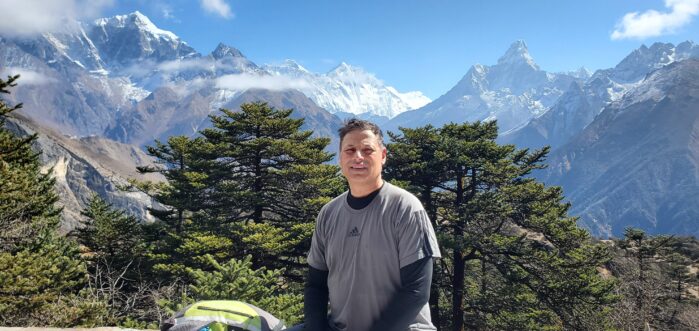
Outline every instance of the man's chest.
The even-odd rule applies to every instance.
[[[330,224],[326,249],[326,261],[331,272],[336,271],[346,272],[350,271],[362,273],[368,269],[374,270],[388,268],[396,268],[399,264],[399,255],[394,221],[392,213],[366,212],[364,213],[344,214],[338,213],[334,215],[329,215],[330,219],[325,220]]]

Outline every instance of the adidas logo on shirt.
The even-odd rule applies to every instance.
[[[349,232],[348,237],[355,237],[360,235],[360,233],[357,227],[356,226]]]

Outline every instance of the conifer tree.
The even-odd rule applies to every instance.
[[[205,156],[211,153],[211,146],[202,138],[191,138],[184,136],[172,136],[164,143],[156,141],[154,146],[147,146],[147,152],[156,159],[156,166],[138,167],[140,173],[161,173],[167,181],[163,183],[135,183],[138,188],[153,197],[159,203],[148,210],[159,220],[152,224],[144,225],[144,233],[148,247],[148,258],[155,276],[160,279],[172,281],[179,277],[186,277],[185,268],[190,267],[201,267],[203,261],[201,257],[205,254],[213,254],[222,259],[230,258],[233,250],[232,246],[233,238],[230,228],[211,223],[211,213],[216,209],[214,196],[218,193],[213,189],[214,185],[209,176],[217,170]]]
[[[533,170],[540,168],[548,149],[535,151],[517,150],[511,145],[501,146],[496,143],[497,125],[493,122],[467,124],[448,124],[435,131],[429,127],[407,132],[403,137],[433,130],[430,141],[438,146],[421,146],[413,154],[427,147],[432,166],[442,170],[443,175],[433,174],[432,178],[440,178],[431,198],[438,203],[436,219],[439,230],[443,269],[451,284],[442,290],[451,294],[451,325],[441,323],[456,331],[467,329],[533,329],[550,328],[587,329],[601,314],[601,306],[609,302],[611,284],[600,277],[596,269],[609,258],[604,247],[592,244],[588,233],[575,225],[575,219],[567,215],[568,205],[564,203],[560,188],[545,186],[529,176]],[[418,188],[426,180],[421,163],[427,162],[405,153],[406,149],[389,143],[389,149],[395,159],[417,161],[397,163],[402,169],[389,169],[394,165],[389,162],[387,172],[404,176],[395,179],[410,181],[409,188]],[[398,145],[403,143],[398,135],[391,135]],[[420,197],[426,194],[414,192]]]
[[[213,127],[202,131],[202,135],[214,148],[218,171],[213,175],[217,200],[216,205],[221,207],[216,212],[223,224],[242,224],[241,233],[245,246],[242,253],[256,253],[255,265],[276,268],[285,267],[290,274],[300,279],[301,273],[292,274],[304,266],[302,261],[310,244],[314,220],[321,206],[342,188],[336,166],[323,164],[332,159],[332,155],[323,150],[331,141],[327,138],[311,138],[312,131],[300,131],[304,119],[290,119],[292,109],[278,110],[262,102],[242,104],[239,112],[222,109],[220,116],[211,116]]]
[[[142,173],[161,173],[167,181],[165,184],[143,187],[163,206],[149,209],[151,213],[177,234],[183,232],[185,227],[190,224],[192,214],[207,207],[205,196],[207,190],[207,186],[204,161],[200,155],[206,151],[206,144],[202,138],[191,139],[185,136],[173,136],[168,139],[166,144],[156,140],[154,146],[147,146],[147,153],[154,157],[158,166],[152,166],[138,167],[138,171]]]
[[[292,110],[277,110],[264,103],[242,104],[239,113],[223,109],[221,116],[211,116],[213,127],[201,132],[202,136],[197,138],[171,137],[166,144],[158,142],[147,150],[161,163],[156,167],[139,168],[143,172],[160,172],[166,177],[168,183],[157,185],[141,185],[164,207],[154,208],[153,213],[160,221],[149,227],[147,234],[151,239],[151,256],[155,264],[155,271],[188,278],[185,268],[207,268],[208,264],[202,257],[208,253],[219,262],[254,254],[256,267],[285,268],[287,275],[299,280],[313,229],[313,222],[321,206],[342,189],[337,167],[325,164],[332,156],[323,150],[330,141],[325,138],[311,138],[312,132],[299,130],[304,121],[289,118]]]
[[[50,177],[50,173],[41,173],[38,155],[31,147],[36,138],[36,134],[21,138],[16,136],[5,127],[6,119],[10,112],[21,108],[21,103],[10,107],[0,98],[0,251],[14,251],[36,240],[40,232],[53,230],[59,222],[60,208],[54,206],[58,199],[54,189],[54,180]],[[20,76],[8,77],[7,81],[0,79],[0,95],[10,93],[8,88],[16,85],[16,81]]]
[[[93,259],[103,261],[118,269],[122,269],[142,258],[145,246],[141,225],[138,219],[132,216],[126,215],[123,211],[116,209],[97,195],[93,196],[88,202],[88,205],[82,213],[87,219],[86,223],[77,228],[73,233],[77,238],[79,243],[87,247]]]
[[[26,326],[30,325],[57,326],[92,325],[98,322],[104,305],[81,295],[79,292],[87,280],[85,265],[80,259],[77,245],[58,234],[60,209],[55,204],[58,198],[54,190],[54,181],[50,176],[50,170],[45,173],[40,172],[39,154],[31,149],[37,136],[17,137],[4,126],[9,113],[20,108],[21,104],[9,107],[0,97],[0,326]],[[9,93],[8,88],[14,86],[19,76],[12,76],[7,81],[0,79],[0,95]]]
[[[650,236],[640,229],[632,228],[626,228],[624,234],[624,238],[619,241],[619,247],[624,250],[625,254],[631,261],[632,268],[620,276],[624,282],[622,295],[633,302],[633,319],[624,321],[638,328],[654,327],[662,322],[660,306],[665,306],[660,302],[665,300],[668,292],[667,285],[662,279],[662,272],[659,268],[659,261],[672,240],[670,236]]]

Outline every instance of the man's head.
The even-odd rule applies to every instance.
[[[383,148],[383,135],[381,130],[378,125],[369,121],[354,118],[347,120],[344,124],[338,131],[340,138],[340,146],[342,146],[343,139],[349,132],[357,130],[358,131],[363,131],[368,130],[372,132],[377,138],[379,143]]]
[[[340,164],[343,174],[348,181],[353,195],[358,196],[362,196],[370,193],[382,185],[381,173],[382,167],[386,160],[386,149],[383,144],[381,130],[377,125],[368,121],[356,119],[352,119],[344,123],[346,124],[339,129],[340,139]]]

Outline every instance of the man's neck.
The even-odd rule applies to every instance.
[[[379,180],[371,185],[354,185],[354,186],[350,184],[350,192],[353,197],[359,198],[364,197],[381,188],[384,182],[380,177]]]

